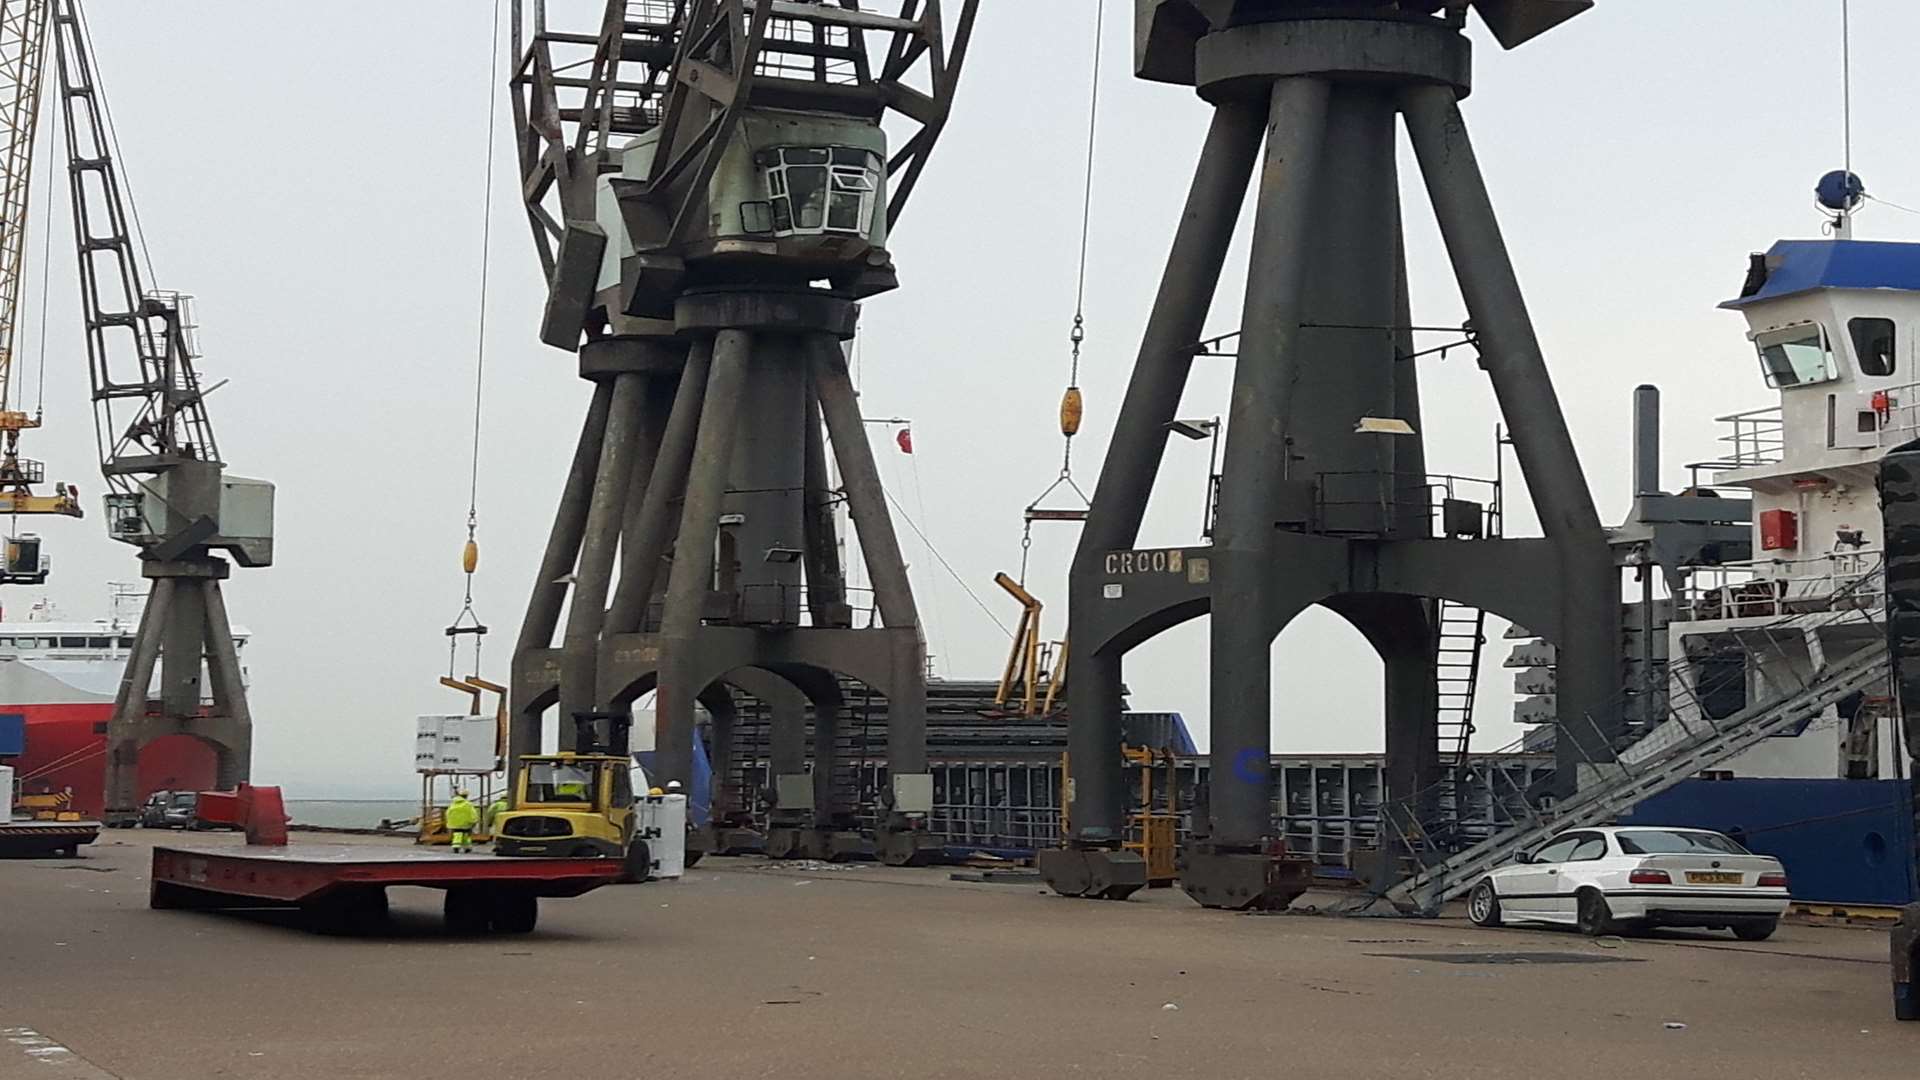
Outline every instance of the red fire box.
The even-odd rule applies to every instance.
[[[1797,549],[1797,515],[1793,511],[1782,509],[1768,509],[1760,513],[1760,528],[1761,548],[1767,551]]]

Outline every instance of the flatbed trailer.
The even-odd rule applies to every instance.
[[[95,842],[102,827],[99,821],[83,820],[64,821],[52,820],[0,820],[0,856],[23,857],[64,855],[69,856],[77,855],[79,847]]]
[[[149,907],[156,909],[298,908],[324,929],[342,932],[370,929],[385,919],[388,887],[409,886],[444,889],[446,923],[455,933],[528,933],[536,926],[540,898],[574,897],[615,881],[621,870],[620,860],[587,858],[514,858],[399,845],[298,843],[233,846],[157,846],[153,851]]]

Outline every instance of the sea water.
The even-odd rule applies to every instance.
[[[291,799],[286,801],[287,812],[293,823],[330,828],[377,828],[383,820],[401,821],[416,817],[420,811],[417,800],[380,800],[376,799],[324,800]]]

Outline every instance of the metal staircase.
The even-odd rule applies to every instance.
[[[1441,598],[1437,605],[1435,649],[1437,730],[1442,766],[1450,770],[1466,761],[1473,731],[1473,713],[1484,646],[1486,614],[1483,610]]]
[[[1703,720],[1651,759],[1637,765],[1618,762],[1592,764],[1577,793],[1545,811],[1534,810],[1516,789],[1500,800],[1519,816],[1512,826],[1457,853],[1447,853],[1423,830],[1391,814],[1383,816],[1409,850],[1432,861],[1416,874],[1388,890],[1383,897],[1402,911],[1432,914],[1444,903],[1467,892],[1489,871],[1511,859],[1515,852],[1535,846],[1566,829],[1602,824],[1640,802],[1768,738],[1805,723],[1836,702],[1889,676],[1889,660],[1884,646],[1872,646],[1816,670],[1794,694],[1753,705],[1719,722]],[[1501,776],[1495,772],[1482,779],[1499,797]]]

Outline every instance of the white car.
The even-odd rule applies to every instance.
[[[1698,829],[1650,827],[1604,827],[1569,830],[1486,875],[1470,892],[1467,914],[1476,925],[1494,927],[1506,922],[1538,922],[1574,925],[1590,936],[1655,926],[1727,928],[1742,940],[1759,941],[1771,936],[1790,902],[1787,875],[1777,858],[1753,854],[1724,834]]]

